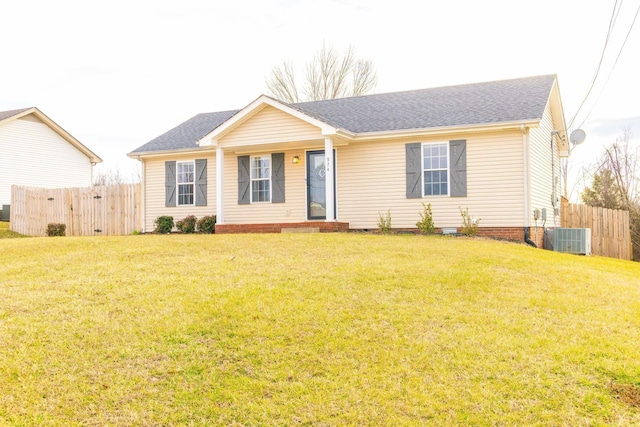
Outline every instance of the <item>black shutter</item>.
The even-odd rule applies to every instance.
[[[169,207],[176,206],[176,161],[166,161],[165,164],[165,206]]]
[[[196,159],[195,162],[195,206],[207,206],[207,159]]]
[[[271,155],[272,167],[272,203],[281,203],[285,202],[285,176],[284,153],[274,153]]]
[[[250,156],[238,156],[238,204],[250,204]]]
[[[422,173],[421,150],[421,143],[410,143],[405,145],[406,153],[406,198],[421,198],[423,193],[421,185],[422,181],[421,177]]]
[[[451,167],[450,174],[450,181],[451,197],[467,197],[467,177],[466,154],[466,140],[453,140],[449,142],[450,156],[450,163]]]

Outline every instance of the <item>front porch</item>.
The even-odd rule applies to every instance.
[[[349,231],[349,222],[307,221],[306,222],[286,223],[243,224],[220,224],[216,225],[215,232],[217,234],[248,233],[280,233],[287,229],[316,229],[320,232],[345,232]]]

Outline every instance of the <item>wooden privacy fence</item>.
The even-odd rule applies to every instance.
[[[632,260],[632,246],[630,224],[630,216],[628,211],[608,209],[579,204],[571,204],[563,200],[561,215],[561,226],[568,228],[591,228],[591,236],[592,254],[628,260]]]
[[[53,189],[12,186],[10,227],[12,231],[31,236],[45,236],[48,223],[61,223],[66,225],[66,236],[126,235],[142,228],[141,199],[141,184],[119,184],[119,185],[99,186],[76,188],[59,188]]]

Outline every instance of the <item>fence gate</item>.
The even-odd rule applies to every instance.
[[[141,201],[141,184],[121,184],[117,185],[75,188],[49,189],[12,186],[11,219],[11,230],[30,236],[45,236],[48,222],[62,223],[66,225],[66,236],[126,235],[142,228]]]

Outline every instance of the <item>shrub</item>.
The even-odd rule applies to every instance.
[[[159,216],[154,222],[155,226],[154,233],[162,234],[166,234],[170,233],[174,226],[173,216]]]
[[[197,228],[198,232],[202,233],[206,233],[210,234],[215,233],[215,226],[217,218],[214,214],[211,216],[205,216],[201,218],[197,221]]]
[[[477,219],[472,217],[469,213],[467,207],[464,211],[459,207],[460,212],[463,220],[461,232],[463,235],[470,236],[476,236],[478,232],[478,225],[481,219]]]
[[[176,222],[176,228],[181,232],[186,234],[190,234],[195,232],[197,218],[193,215],[189,215],[183,219]]]
[[[65,224],[57,223],[49,223],[47,226],[46,234],[50,237],[57,236],[65,236],[66,234],[66,226]]]
[[[433,220],[431,205],[430,202],[427,206],[423,201],[422,205],[424,210],[420,214],[421,220],[416,223],[417,228],[420,230],[423,235],[432,234],[435,232],[435,226]]]
[[[386,216],[383,217],[383,215],[379,213],[378,230],[383,234],[389,234],[391,231],[391,219],[390,210],[388,210]]]

